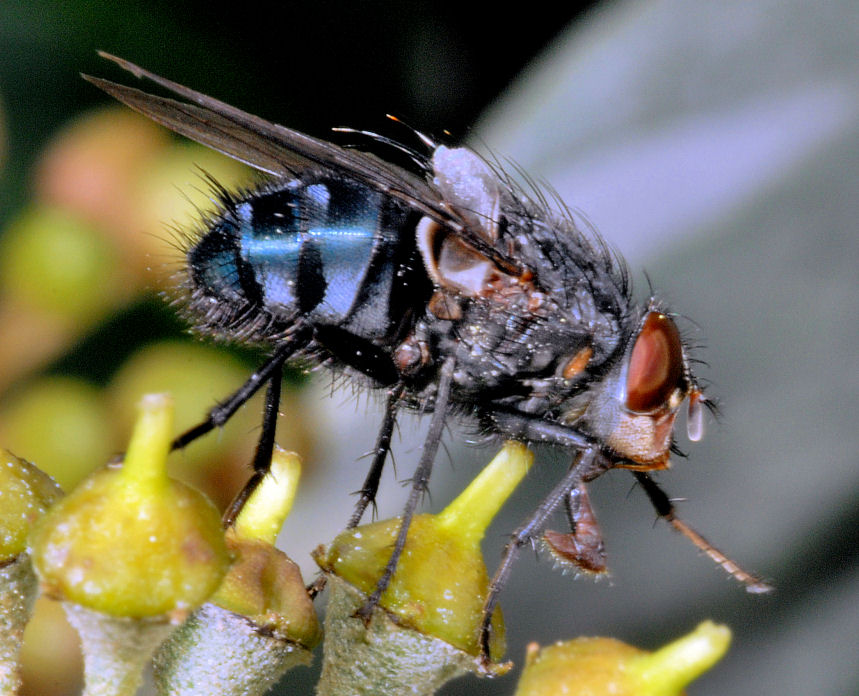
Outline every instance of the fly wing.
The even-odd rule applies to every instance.
[[[223,102],[162,77],[123,59],[101,52],[101,56],[116,63],[139,78],[148,79],[187,101],[179,101],[147,93],[141,90],[87,75],[83,77],[124,104],[171,130],[264,172],[278,177],[292,177],[314,164],[359,181],[405,203],[452,229],[461,230],[464,225],[441,200],[437,192],[424,180],[401,168],[386,162],[369,153],[346,149],[255,116]]]

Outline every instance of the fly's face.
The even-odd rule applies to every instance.
[[[591,390],[592,397],[578,422],[590,432],[605,442],[612,451],[631,461],[619,466],[644,470],[666,468],[669,464],[669,457],[676,417],[683,402],[688,398],[687,432],[691,440],[699,440],[703,433],[701,408],[704,398],[691,376],[685,349],[673,318],[651,306],[640,323],[633,339],[628,343],[622,358],[602,381]]]

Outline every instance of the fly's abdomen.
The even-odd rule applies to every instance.
[[[319,175],[275,185],[233,202],[189,252],[195,290],[221,302],[237,304],[229,314],[236,317],[264,314],[269,320],[266,325],[277,332],[299,319],[318,326],[336,326],[356,336],[373,341],[389,337],[402,323],[403,308],[401,294],[419,266],[414,238],[415,214],[383,194],[357,183]]]

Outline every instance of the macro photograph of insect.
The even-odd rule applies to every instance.
[[[856,434],[859,216],[859,24],[847,2],[607,0],[525,15],[421,3],[291,5],[237,14],[198,3],[2,3],[0,19],[0,413],[3,634],[0,694],[725,694],[857,694],[859,439]]]

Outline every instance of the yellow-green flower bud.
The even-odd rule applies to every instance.
[[[455,531],[439,525],[436,515],[424,514],[413,518],[405,548],[390,586],[381,597],[380,606],[395,615],[399,621],[429,635],[437,637],[472,655],[478,655],[478,629],[482,615],[482,608],[488,585],[488,574],[479,549],[468,540],[457,536]],[[336,538],[324,557],[316,558],[322,567],[333,572],[368,595],[372,592],[388,560],[399,529],[399,517],[359,527],[343,533]],[[494,635],[498,641],[503,637],[503,622],[498,611],[493,618]],[[496,643],[493,652],[502,652]]]
[[[7,452],[0,452],[0,564],[17,556],[26,549],[28,536],[33,526],[44,514],[50,505],[62,495],[62,490],[53,478],[28,462]]]
[[[711,667],[725,654],[730,642],[730,629],[708,621],[702,623],[691,633],[652,653],[644,651],[611,638],[580,638],[540,648],[535,644],[529,645],[525,666],[515,696],[552,696],[561,693],[571,696],[682,696],[684,687]]]
[[[520,443],[510,442],[464,491],[439,515],[416,515],[411,522],[406,545],[391,583],[380,599],[380,607],[390,613],[396,626],[415,628],[420,636],[435,639],[460,652],[458,659],[431,644],[415,643],[417,638],[394,626],[373,628],[385,617],[375,616],[370,628],[374,636],[362,642],[354,633],[360,621],[351,617],[363,597],[373,591],[389,559],[401,523],[398,518],[349,529],[338,536],[327,550],[316,552],[316,559],[322,568],[355,589],[351,592],[340,582],[334,582],[326,622],[326,659],[319,693],[340,693],[340,685],[348,685],[351,678],[339,673],[340,667],[329,667],[329,655],[339,654],[344,668],[354,650],[373,643],[378,654],[365,659],[378,665],[378,673],[402,672],[404,686],[410,681],[409,673],[420,669],[422,684],[432,684],[431,666],[417,665],[416,659],[424,660],[438,654],[441,682],[477,665],[474,659],[480,654],[479,636],[489,579],[480,551],[480,542],[492,518],[531,466],[534,456]],[[492,616],[492,639],[490,650],[495,660],[503,653],[504,629],[499,609]],[[375,646],[389,638],[391,663]],[[398,693],[392,682],[384,681],[389,693]],[[342,611],[331,610],[334,603],[342,606]]]
[[[40,518],[51,503],[62,495],[61,489],[52,478],[31,464],[6,452],[0,451],[0,694],[16,694],[21,684],[18,659],[25,626],[31,615],[38,587],[29,557],[25,552],[28,535],[34,523]]]
[[[0,413],[0,440],[13,451],[24,453],[44,471],[51,475],[66,490],[72,490],[81,480],[113,455],[121,445],[114,438],[114,412],[106,405],[103,391],[79,378],[56,375],[50,375],[28,381],[24,388],[16,391],[14,397],[5,402]]]
[[[233,528],[227,531],[227,543],[235,559],[230,571],[210,601],[224,608],[248,618],[256,625],[286,640],[311,648],[319,642],[321,635],[316,614],[297,565],[274,546],[278,533],[292,506],[300,474],[300,460],[297,454],[276,448],[273,458],[270,474],[266,476],[242,509]]]
[[[97,229],[68,212],[47,207],[35,207],[24,212],[11,223],[2,238],[0,249],[0,289],[10,297],[25,304],[33,311],[62,318],[70,324],[86,326],[102,318],[106,313],[124,302],[126,291],[118,271],[118,256],[115,246]]]
[[[316,614],[297,566],[274,545],[278,532],[291,508],[300,474],[300,461],[296,454],[276,448],[272,460],[271,470],[244,505],[234,525],[227,532],[227,544],[236,559],[219,589],[160,649],[155,660],[155,680],[161,692],[193,695],[216,692],[223,696],[263,694],[291,667],[309,663],[312,649],[322,637]]]
[[[230,562],[217,509],[200,493],[167,477],[166,468],[173,428],[173,403],[166,395],[145,395],[124,463],[100,469],[51,509],[34,530],[30,541],[32,558],[46,594],[63,601],[69,620],[80,634],[84,656],[86,696],[135,694],[141,679],[141,670],[156,648],[191,610],[205,601],[218,586]]]
[[[50,595],[114,616],[149,617],[188,611],[204,602],[219,584],[230,562],[217,509],[198,492],[168,477],[165,469],[172,431],[172,404],[164,395],[148,395],[141,403],[141,412],[123,465],[110,465],[95,472],[44,517],[31,538],[32,557],[43,586]]]

